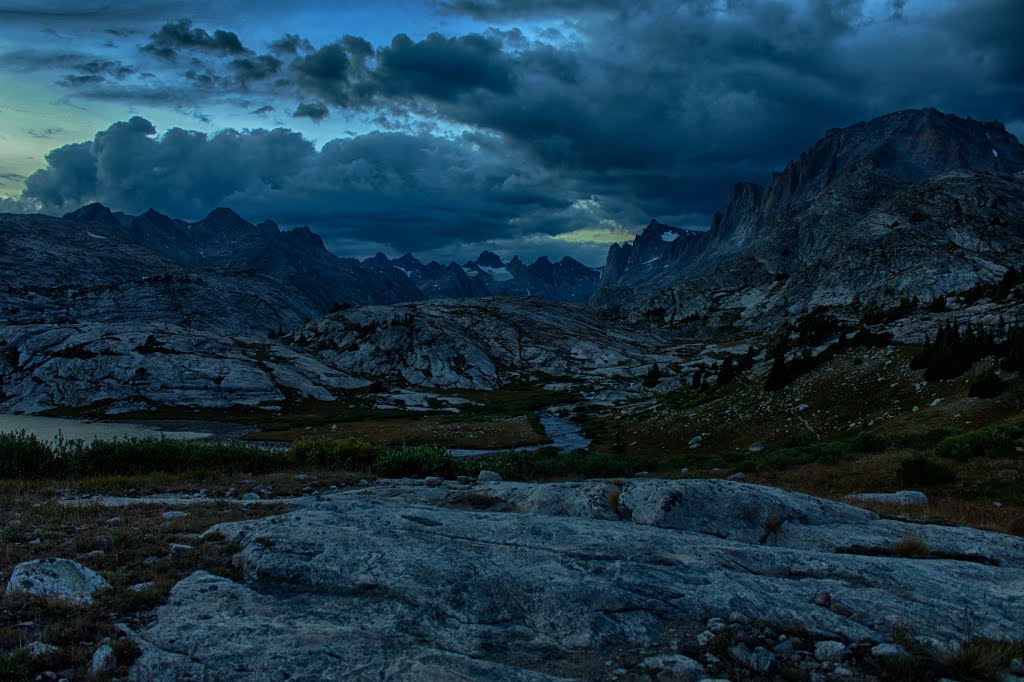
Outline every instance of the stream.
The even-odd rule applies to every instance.
[[[560,451],[564,453],[586,448],[590,445],[590,440],[585,438],[579,425],[569,419],[557,415],[549,410],[542,410],[537,413],[546,434],[551,442],[539,445],[525,446],[508,449],[449,449],[450,454],[457,457],[467,457],[489,455],[501,452],[530,452],[549,447],[556,447]]]

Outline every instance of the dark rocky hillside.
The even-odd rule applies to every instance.
[[[764,186],[738,183],[727,207],[717,215],[707,233],[682,236],[661,249],[650,249],[655,234],[670,230],[653,223],[630,247],[613,246],[608,255],[607,276],[593,303],[618,309],[624,314],[672,322],[700,318],[717,327],[740,318],[748,325],[766,327],[779,323],[783,317],[822,305],[838,306],[897,303],[902,296],[925,300],[998,280],[1008,268],[1024,264],[1024,146],[999,123],[984,123],[927,109],[898,112],[829,133]]]

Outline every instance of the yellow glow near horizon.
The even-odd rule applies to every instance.
[[[631,241],[636,237],[634,233],[616,224],[611,225],[583,228],[555,235],[554,239],[571,243],[591,243],[608,244],[616,242]]]

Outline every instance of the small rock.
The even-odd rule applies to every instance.
[[[909,491],[905,490],[891,493],[862,493],[847,495],[847,499],[868,502],[873,502],[905,506],[927,506],[929,503],[928,497],[922,492],[918,491]]]
[[[841,660],[849,655],[850,651],[842,642],[825,640],[827,641],[820,641],[815,644],[814,655],[817,660],[822,662],[835,661]]]
[[[473,479],[468,476],[461,475],[457,477],[457,481],[459,484],[468,485],[473,483]]]
[[[730,655],[741,665],[751,670],[760,674],[766,674],[775,668],[776,664],[775,656],[763,647],[758,647],[753,653],[743,644],[732,646],[729,650]]]
[[[832,598],[829,592],[820,592],[813,597],[812,601],[815,605],[827,608],[831,607]]]
[[[104,644],[95,651],[90,662],[90,672],[93,676],[97,676],[114,671],[117,667],[117,661],[113,650],[108,644]]]
[[[154,582],[148,581],[134,584],[129,587],[129,589],[135,592],[140,592],[148,589],[154,585]]]
[[[311,477],[308,475],[300,473],[294,476],[294,480],[301,481],[305,481],[310,479]]]
[[[756,453],[756,452],[760,452],[764,450],[764,446],[760,442],[756,442],[748,445],[748,451]]]
[[[25,648],[28,652],[29,657],[34,658],[40,658],[54,653],[58,651],[57,647],[38,641],[28,642]]]
[[[797,411],[801,412],[806,410],[809,409],[809,405],[805,403],[802,403],[797,406]]]
[[[162,513],[162,519],[169,520],[188,517],[188,513],[183,511],[175,511],[173,510]]]
[[[9,580],[6,590],[7,594],[26,593],[31,595],[48,597],[74,604],[92,604],[94,593],[109,586],[108,583],[99,575],[90,569],[76,562],[66,559],[44,559],[24,562],[16,566]]]
[[[743,481],[746,477],[745,473],[741,472],[737,472],[727,477],[727,480],[738,481]]]
[[[170,544],[170,553],[173,555],[178,555],[188,553],[194,551],[194,547],[187,544],[175,543]]]
[[[640,664],[641,669],[655,674],[657,680],[686,682],[696,682],[704,678],[705,674],[703,666],[691,658],[681,655],[662,655],[645,658]]]
[[[795,647],[792,641],[786,640],[778,643],[773,649],[773,653],[779,656],[788,656],[795,653]]]
[[[443,484],[444,479],[439,477],[433,476],[429,476],[424,479],[424,485],[431,487],[437,487]]]
[[[942,398],[936,398],[930,403],[930,407],[935,407],[939,405],[942,401]]]
[[[499,482],[503,480],[501,476],[497,473],[492,471],[486,470],[480,470],[477,480],[483,482]]]
[[[702,443],[702,437],[699,435],[695,435],[689,442],[688,447],[691,449],[695,449],[700,447]]]
[[[250,492],[242,496],[242,501],[258,501],[262,499],[258,493],[254,492]]]
[[[891,643],[882,643],[875,646],[871,649],[871,654],[878,658],[899,658],[907,656],[908,652],[901,646]]]
[[[705,630],[696,636],[696,640],[699,646],[705,647],[715,638],[715,634],[709,630]]]

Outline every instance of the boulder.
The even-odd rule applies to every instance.
[[[114,652],[111,646],[107,644],[102,644],[94,653],[90,662],[90,673],[94,676],[98,676],[111,673],[117,668],[117,660]]]
[[[270,517],[220,525],[211,530],[242,547],[235,560],[246,578],[240,582],[198,571],[176,585],[151,622],[136,634],[142,654],[131,670],[133,679],[158,681],[207,676],[227,680],[292,678],[522,680],[578,679],[580,658],[607,660],[619,648],[656,651],[669,627],[697,631],[747,627],[744,622],[778,624],[829,638],[814,653],[831,664],[858,650],[890,641],[891,628],[900,625],[932,645],[955,647],[962,637],[962,624],[948,614],[970,610],[979,637],[1001,637],[1024,628],[1024,544],[1018,538],[983,531],[883,520],[867,510],[755,485],[717,480],[637,480],[539,484],[480,482],[472,488],[380,480],[373,486],[349,488],[298,509]],[[874,547],[911,534],[924,538],[936,551],[974,551],[998,558],[999,565],[957,560],[934,561],[837,553],[835,548],[856,543]],[[750,642],[745,660],[750,671],[769,669],[775,654]],[[761,543],[767,520],[781,519],[777,542]],[[830,593],[843,612],[813,603],[819,593]],[[675,675],[673,661],[665,659],[651,676]],[[691,670],[684,660],[673,659],[680,670]]]
[[[16,566],[9,580],[6,590],[7,594],[24,593],[34,596],[50,598],[69,603],[81,605],[92,603],[94,594],[109,585],[100,575],[88,568],[74,561],[66,559],[55,558],[27,561]]]
[[[639,668],[651,674],[658,680],[664,682],[697,682],[705,678],[705,671],[703,666],[695,660],[683,655],[663,655],[648,657],[642,661]]]

